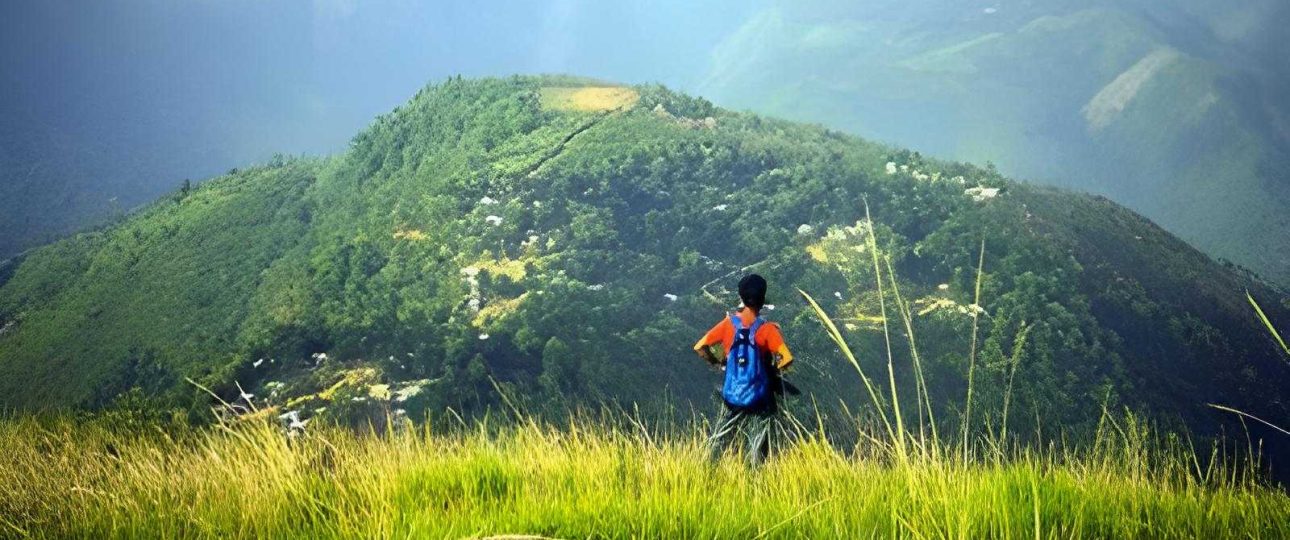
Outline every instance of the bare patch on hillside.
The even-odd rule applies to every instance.
[[[1107,126],[1123,111],[1145,84],[1153,78],[1159,71],[1179,58],[1179,53],[1173,49],[1161,48],[1150,53],[1132,66],[1099,91],[1082,110],[1090,130],[1097,131]]]
[[[393,238],[414,241],[425,241],[428,237],[423,231],[415,229],[401,229],[394,232]]]
[[[636,104],[640,97],[638,92],[630,87],[610,86],[589,86],[585,87],[545,87],[540,90],[542,108],[554,110],[566,110],[592,112],[599,112],[630,108]]]

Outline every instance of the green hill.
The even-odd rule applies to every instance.
[[[810,291],[838,320],[866,370],[886,366],[880,310],[868,245],[870,234],[889,261],[910,309],[932,398],[945,422],[954,422],[964,393],[978,248],[985,241],[977,412],[994,420],[1012,361],[1017,361],[1012,431],[1090,426],[1105,406],[1145,410],[1159,420],[1214,434],[1225,418],[1204,404],[1222,403],[1268,419],[1290,419],[1286,390],[1290,366],[1245,303],[1248,289],[1275,321],[1290,321],[1284,293],[1205,256],[1155,225],[1106,199],[1009,181],[991,169],[938,161],[823,129],[718,109],[708,102],[652,86],[629,88],[569,77],[516,77],[507,79],[453,80],[428,87],[355,137],[346,153],[323,160],[282,160],[232,173],[170,195],[114,225],[36,249],[0,270],[0,405],[23,409],[105,406],[122,399],[143,399],[160,406],[203,406],[207,398],[182,380],[188,376],[233,401],[243,389],[260,406],[338,415],[389,406],[408,411],[478,411],[501,404],[499,390],[538,410],[615,402],[652,411],[671,405],[708,404],[718,378],[690,353],[690,344],[734,303],[733,283],[750,266],[772,283],[770,319],[781,322],[800,359],[793,380],[826,412],[841,399],[859,405],[853,373],[793,289]],[[901,363],[897,383],[912,386],[910,367]],[[866,199],[875,225],[864,222]]]

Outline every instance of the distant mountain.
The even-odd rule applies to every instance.
[[[159,183],[157,177],[163,170],[181,170],[178,156],[133,155],[123,149],[138,142],[124,137],[106,137],[67,130],[65,123],[44,118],[20,100],[0,100],[0,261],[24,251],[90,227],[100,226],[122,216],[138,206],[182,185],[182,176]],[[209,164],[199,167],[209,170]]]
[[[1140,216],[1103,198],[1008,181],[991,169],[936,161],[827,130],[718,109],[708,102],[652,86],[626,87],[567,77],[449,80],[426,89],[355,137],[348,152],[329,159],[280,161],[232,173],[168,195],[112,227],[60,240],[0,269],[0,405],[28,409],[106,406],[123,399],[145,399],[162,406],[207,406],[207,397],[183,381],[188,376],[226,398],[306,414],[338,414],[384,403],[405,411],[477,411],[502,404],[499,389],[540,408],[636,402],[646,409],[709,403],[718,377],[690,353],[692,342],[736,302],[734,284],[749,268],[769,277],[773,318],[799,354],[793,378],[826,411],[841,399],[859,405],[859,381],[794,290],[810,291],[835,316],[870,375],[884,374],[887,365],[870,239],[899,279],[885,284],[888,315],[899,313],[894,284],[908,305],[932,397],[946,423],[956,420],[965,389],[978,248],[985,244],[976,412],[996,423],[1002,394],[1015,365],[1014,429],[1092,426],[1104,406],[1126,406],[1212,434],[1225,418],[1204,405],[1218,402],[1269,418],[1286,418],[1290,366],[1245,303],[1248,289],[1276,321],[1290,321],[1285,293],[1207,257]],[[902,322],[892,319],[898,382],[910,396],[913,382]],[[875,225],[864,222],[866,200]]]
[[[0,103],[0,232],[0,261],[26,248],[45,243],[76,231],[109,215],[117,201],[112,201],[111,186],[102,186],[98,189],[88,189],[84,182],[97,176],[93,173],[101,162],[94,153],[58,130],[39,122],[25,110],[7,103]]]
[[[1217,3],[1192,0],[961,2],[918,0],[848,3],[821,1],[775,1],[717,48],[712,72],[700,91],[721,104],[829,126],[952,159],[997,163],[1004,173],[1046,183],[1105,194],[1151,218],[1212,255],[1233,261],[1285,284],[1290,279],[1290,99],[1290,62],[1282,34],[1290,21],[1290,5],[1272,0]]]

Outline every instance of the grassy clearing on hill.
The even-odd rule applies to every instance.
[[[713,466],[705,462],[702,434],[650,433],[629,422],[575,421],[572,430],[531,423],[444,430],[430,426],[377,436],[326,428],[292,440],[265,423],[169,437],[64,420],[45,421],[23,418],[0,423],[0,527],[8,537],[404,537],[447,538],[530,533],[549,537],[744,538],[835,537],[1114,537],[1274,538],[1290,536],[1290,497],[1217,463],[1197,463],[1179,447],[1154,442],[1140,429],[1126,428],[1083,450],[1022,451],[961,461],[950,447],[913,452],[905,462],[866,443],[846,452],[808,434],[776,455],[764,469],[751,473],[735,458]]]
[[[540,91],[542,107],[549,110],[567,110],[595,112],[629,108],[637,102],[640,97],[638,92],[630,87],[610,86],[589,86],[585,87],[543,87]]]

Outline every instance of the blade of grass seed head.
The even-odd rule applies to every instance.
[[[980,303],[980,293],[985,246],[984,236],[981,241],[975,284],[975,288],[972,315],[972,328],[969,361],[968,382],[964,416],[962,422],[962,437],[961,444],[962,459],[966,462],[968,456],[969,434],[973,396],[974,377],[978,330]]]
[[[838,346],[840,350],[858,373],[862,380],[876,409],[879,411],[884,427],[894,441],[895,435],[882,403],[871,381],[865,374],[851,350],[830,318],[813,298],[803,290],[797,289],[812,308],[817,318],[825,328],[828,335]]]
[[[648,430],[640,418],[640,413],[639,406],[635,403],[633,403],[633,414],[628,416],[628,421],[638,429],[643,441],[651,448],[655,447],[655,443]]]

